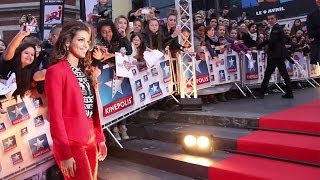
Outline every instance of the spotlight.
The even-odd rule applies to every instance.
[[[183,149],[187,152],[194,154],[208,154],[212,153],[214,149],[213,144],[214,146],[213,136],[211,135],[207,136],[203,135],[193,135],[189,134],[184,136],[182,144],[183,144]]]
[[[197,144],[197,140],[195,136],[191,135],[186,135],[188,136],[185,136],[184,140],[184,144],[188,147],[193,147]]]
[[[198,136],[197,142],[197,146],[201,149],[205,149],[209,147],[210,145],[210,141],[208,137],[204,136],[200,136],[199,138]]]

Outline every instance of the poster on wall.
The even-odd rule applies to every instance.
[[[52,27],[57,24],[62,24],[63,22],[64,4],[64,0],[42,0],[41,5],[42,5],[41,9],[42,15],[40,16],[44,19],[40,20],[43,22],[41,22],[43,26],[42,34],[44,39],[47,39],[49,35],[49,32]]]
[[[3,101],[2,106],[6,113],[0,114],[0,179],[15,178],[18,174],[26,172],[31,175],[37,174],[40,172],[45,171],[47,167],[43,169],[34,169],[39,162],[40,164],[50,163],[49,167],[52,166],[52,161],[48,161],[53,158],[52,143],[49,127],[49,123],[47,119],[47,111],[46,106],[43,102],[43,97],[32,99],[27,97],[22,100],[21,99],[15,100],[15,99]]]

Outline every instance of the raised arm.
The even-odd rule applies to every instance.
[[[12,59],[13,59],[15,52],[17,48],[23,40],[25,37],[30,35],[30,30],[28,29],[25,30],[25,24],[23,24],[20,29],[20,30],[12,40],[9,44],[7,48],[4,52],[3,55],[3,59],[4,61],[8,61]]]

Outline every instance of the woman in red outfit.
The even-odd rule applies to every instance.
[[[83,23],[78,21],[74,21],[65,24],[62,29],[61,33],[55,45],[54,56],[50,66],[47,71],[45,81],[45,89],[47,97],[49,117],[50,121],[50,130],[53,141],[53,148],[55,159],[65,178],[66,179],[88,180],[97,179],[98,160],[104,160],[107,154],[107,149],[105,143],[105,138],[103,134],[98,113],[96,108],[95,91],[93,85],[94,78],[91,71],[91,56],[89,50],[93,43],[90,29]]]

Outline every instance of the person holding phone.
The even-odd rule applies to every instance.
[[[25,41],[26,37],[30,36],[30,30],[26,27],[26,23],[22,23],[20,30],[12,40],[8,46],[5,50],[2,55],[3,61],[2,68],[1,66],[2,71],[0,72],[2,77],[6,79],[13,73],[17,74],[16,75],[17,89],[13,94],[14,96],[19,95],[23,97],[26,95],[30,95],[30,90],[33,86],[34,81],[33,76],[37,70],[35,58],[36,58],[36,49],[35,44]]]
[[[62,30],[56,43],[54,51],[54,58],[50,61],[51,65],[47,71],[45,81],[45,89],[47,98],[49,121],[50,119],[50,130],[53,142],[53,151],[57,164],[61,170],[65,179],[81,179],[85,180],[90,179],[97,179],[98,160],[103,161],[107,154],[107,148],[105,144],[105,138],[101,126],[97,108],[95,93],[95,82],[99,73],[92,72],[95,68],[91,68],[91,54],[89,50],[92,46],[94,40],[91,35],[91,29],[85,24],[78,21],[72,21],[63,25]]]

